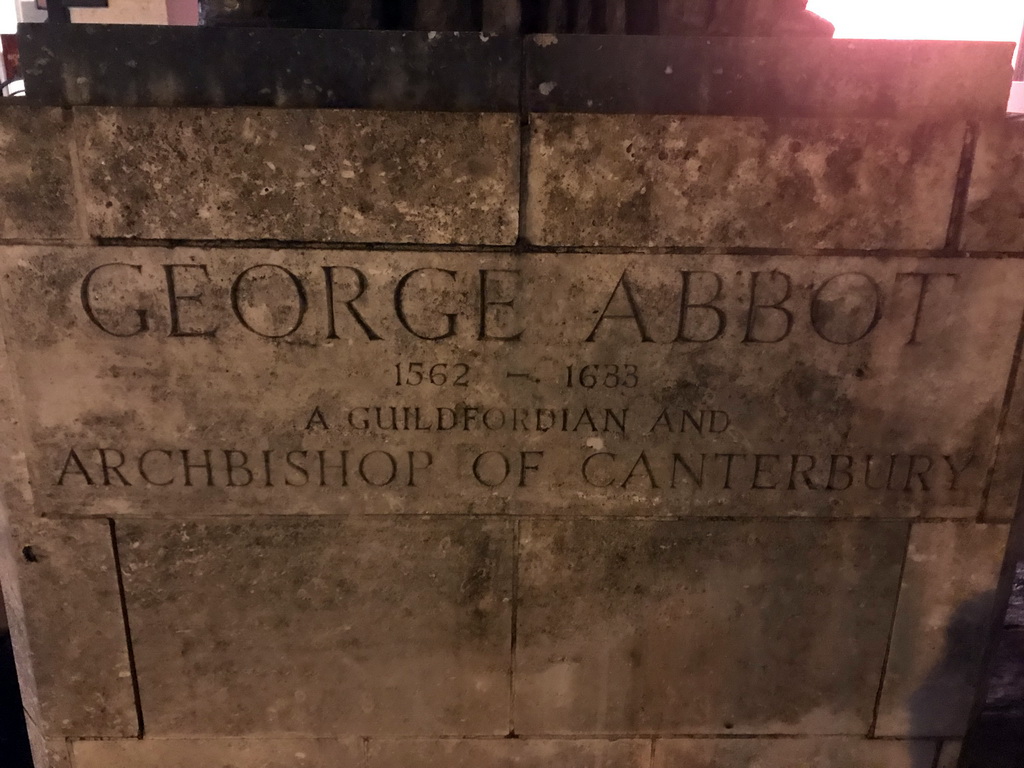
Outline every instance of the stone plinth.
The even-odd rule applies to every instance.
[[[155,66],[127,75],[130,46],[105,81],[82,59],[53,57],[61,39],[112,47],[125,31],[32,29],[27,64],[46,105],[0,109],[0,233],[2,577],[37,759],[56,768],[398,768],[578,766],[582,768],[928,768],[953,761],[973,704],[1024,459],[1021,349],[1024,273],[1015,196],[1021,185],[1018,137],[996,114],[1005,48],[846,44],[735,40],[708,46],[600,39],[411,33],[220,30],[145,33]],[[256,89],[215,76],[225,52],[205,40],[236,40]],[[337,55],[297,62],[298,41]],[[970,65],[950,81],[948,52]],[[488,2],[489,19],[510,10]]]

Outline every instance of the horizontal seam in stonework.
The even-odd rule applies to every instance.
[[[861,733],[854,734],[848,733],[793,734],[785,733],[745,734],[721,733],[698,733],[682,732],[646,732],[630,733],[626,732],[565,734],[533,733],[518,734],[515,740],[506,737],[445,735],[439,736],[375,736],[367,737],[371,743],[375,741],[425,741],[429,740],[450,741],[491,741],[495,742],[534,741],[558,741],[571,742],[588,741],[611,742],[627,740],[645,741],[654,740],[661,741],[675,739],[700,740],[748,741],[759,739],[770,740],[805,740],[828,739],[851,741],[904,742],[930,743],[935,739],[870,738]]]
[[[580,520],[618,522],[808,522],[827,524],[866,522],[912,523],[918,525],[954,524],[975,527],[979,525],[1010,525],[1010,521],[991,521],[979,522],[976,517],[872,517],[864,515],[843,517],[812,517],[805,515],[753,515],[749,516],[711,515],[686,515],[664,516],[636,515],[538,514],[511,515],[506,513],[466,512],[419,512],[397,513],[349,512],[329,512],[313,515],[304,513],[268,512],[257,515],[242,513],[237,514],[169,515],[42,515],[46,520],[84,520],[113,519],[125,522],[160,522],[177,523],[210,520],[310,520],[356,519],[363,520],[462,520],[466,519],[515,521],[523,519],[553,521],[571,521]]]
[[[487,252],[508,253],[518,248],[515,243],[500,244],[476,243],[442,243],[422,242],[342,241],[323,240],[315,241],[264,239],[215,239],[211,240],[186,238],[179,239],[157,238],[120,238],[96,237],[95,244],[102,247],[146,247],[222,249],[255,248],[285,250],[379,251],[436,252],[468,253]]]
[[[35,246],[77,248],[201,248],[214,250],[245,249],[325,251],[378,251],[440,253],[550,254],[607,255],[663,255],[667,256],[710,255],[799,257],[819,258],[823,257],[906,258],[974,261],[1024,259],[1024,251],[958,251],[915,249],[854,249],[850,248],[808,249],[787,247],[707,246],[541,246],[522,243],[503,245],[316,241],[256,240],[225,240],[106,238],[95,238],[87,243],[58,239],[20,238],[0,239],[0,246]]]
[[[908,743],[924,744],[937,743],[938,738],[867,737],[862,734],[835,733],[809,734],[755,734],[657,733],[645,732],[641,733],[587,734],[525,734],[512,739],[501,735],[430,735],[426,736],[384,735],[377,736],[355,735],[334,736],[278,734],[175,736],[146,735],[142,742],[196,742],[295,741],[357,743],[452,741],[490,742],[495,744],[524,743],[534,741],[559,742],[577,742],[662,741],[675,739],[698,740],[747,741],[762,739],[795,741],[838,740],[851,742]],[[120,737],[73,739],[74,743],[138,742],[138,739]]]
[[[507,245],[466,243],[319,241],[264,239],[227,239],[107,238],[95,238],[96,245],[114,247],[141,247],[264,248],[311,250],[374,250],[469,252],[499,252],[587,254],[704,255],[718,254],[800,256],[898,256],[940,258],[968,258],[967,252],[953,252],[942,249],[901,249],[803,248],[790,246],[762,247],[722,245],[666,246],[623,245],[590,246],[578,245],[537,245],[525,242]],[[1018,254],[995,253],[1001,258],[1012,258]],[[971,258],[980,257],[976,252]]]
[[[532,741],[563,741],[567,742],[590,741],[598,742],[667,740],[674,739],[730,741],[750,741],[758,739],[796,741],[811,741],[824,739],[905,743],[933,743],[939,740],[934,738],[904,738],[897,736],[868,737],[863,734],[837,733],[654,733],[642,733],[556,734],[526,734],[511,738],[499,735],[470,736],[458,735],[416,736],[396,735],[369,736],[365,735],[319,736],[283,734],[254,734],[226,736],[221,735],[185,736],[158,736],[147,734],[142,742],[159,741],[185,742],[190,741],[294,741],[365,742],[370,744],[388,741],[466,741],[502,743],[520,743]],[[135,738],[122,737],[74,739],[75,743],[91,743],[139,741]]]
[[[69,248],[86,248],[95,247],[99,244],[94,241],[85,242],[81,241],[73,241],[62,238],[4,238],[0,237],[0,247],[22,247],[26,246],[49,247],[57,246]]]

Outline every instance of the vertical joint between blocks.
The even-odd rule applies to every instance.
[[[114,563],[125,635],[126,646],[132,685],[133,695],[138,723],[137,738],[142,739],[145,733],[144,721],[137,668],[132,638],[123,572],[119,550],[115,521],[111,518],[107,521],[109,526]]]
[[[976,151],[980,129],[978,123],[974,121],[969,121],[965,128],[963,145],[953,195],[945,246],[946,252],[955,252],[960,250],[968,197],[972,178]]]
[[[871,723],[868,732],[868,738],[876,738],[880,711],[885,685],[896,622],[898,616],[900,600],[902,596],[903,585],[909,554],[909,549],[914,525],[911,521],[907,526],[902,559],[897,580],[896,597],[893,604],[889,622],[889,627],[872,714]]]
[[[78,149],[78,140],[77,121],[74,109],[67,107],[64,111],[64,118],[67,124],[67,142],[72,180],[72,191],[74,199],[74,208],[78,241],[84,244],[92,244],[86,208],[86,199],[82,165]]]

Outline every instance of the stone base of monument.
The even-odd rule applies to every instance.
[[[952,768],[982,695],[1003,562],[1024,471],[1024,125],[1004,120],[1012,45],[740,41],[645,45],[623,37],[491,39],[378,32],[359,39],[284,30],[156,31],[134,42],[119,29],[30,30],[25,45],[30,103],[0,106],[0,240],[2,579],[38,768],[622,766],[626,768]],[[225,54],[202,35],[248,35],[252,79],[217,78]],[[343,72],[280,47],[303,39],[353,65]],[[115,52],[98,64],[62,46],[91,37]]]

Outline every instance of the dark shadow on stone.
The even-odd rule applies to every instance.
[[[1016,626],[1003,627],[997,636],[990,669],[984,708],[972,728],[964,749],[963,768],[1021,768],[1024,764],[1024,629]]]
[[[1024,764],[1024,717],[1011,715],[989,714],[985,713],[975,724],[964,747],[960,768],[1021,768]]]
[[[32,761],[17,677],[10,635],[5,633],[0,638],[0,764],[5,768],[32,768]]]
[[[956,737],[965,730],[974,700],[976,686],[981,677],[988,636],[991,629],[995,589],[973,596],[958,606],[947,626],[943,654],[921,685],[909,698],[911,732],[915,738],[933,738]],[[932,768],[933,756],[918,752],[913,755],[911,768]],[[927,611],[929,606],[921,606],[921,611]]]
[[[1020,528],[1011,535],[1011,559],[1013,565],[1007,586],[1006,607],[997,618],[985,682],[984,701],[963,746],[960,768],[1021,768],[1024,764],[1024,562]]]

